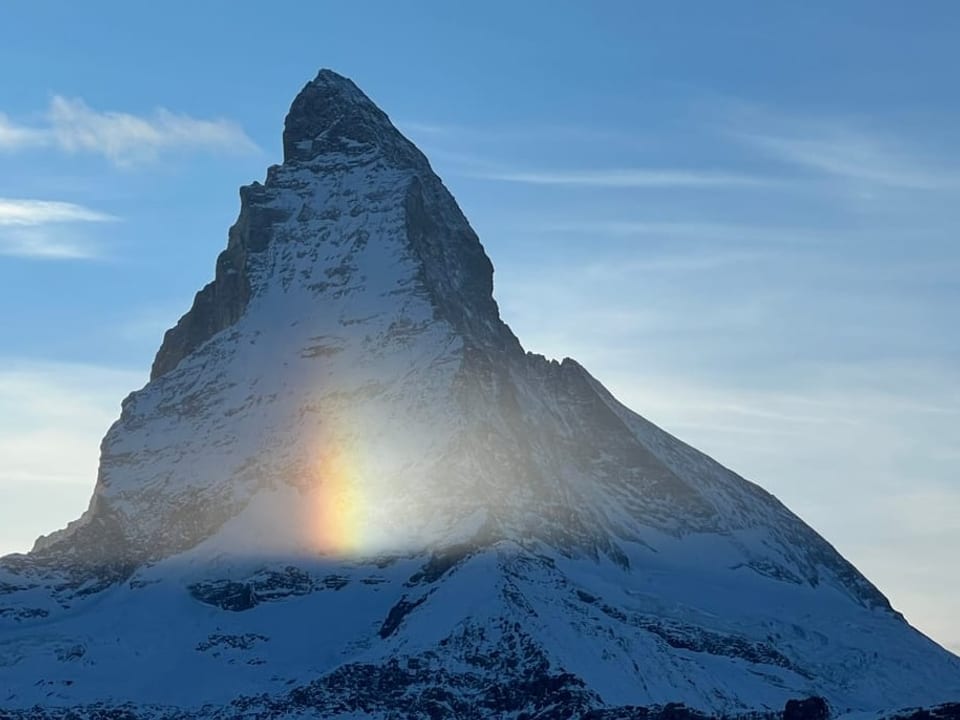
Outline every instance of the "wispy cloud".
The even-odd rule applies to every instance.
[[[403,132],[424,141],[445,140],[460,145],[469,144],[502,145],[506,143],[572,143],[593,146],[600,144],[624,148],[646,148],[653,144],[654,140],[639,133],[600,127],[589,127],[566,124],[541,124],[518,126],[473,126],[409,120],[400,120],[397,125]]]
[[[924,190],[960,188],[960,174],[936,161],[914,143],[888,132],[880,131],[863,121],[844,117],[806,117],[780,114],[754,105],[734,102],[730,104],[725,135],[781,162],[833,177],[893,188]]]
[[[88,238],[78,233],[69,233],[61,229],[48,229],[29,228],[0,231],[0,255],[47,260],[85,260],[97,258],[101,255],[100,247]]]
[[[596,261],[583,266],[582,271],[586,278],[608,279],[635,276],[640,273],[666,273],[689,274],[700,272],[712,272],[733,267],[741,269],[768,258],[770,254],[762,251],[744,250],[730,250],[732,251],[681,252],[652,254],[618,262],[614,260]]]
[[[236,123],[223,119],[201,119],[159,108],[148,116],[112,111],[100,111],[90,107],[81,99],[58,96],[52,97],[43,125],[17,125],[5,115],[0,114],[0,148],[11,151],[40,147],[54,147],[69,153],[83,152],[102,155],[117,166],[126,167],[157,159],[161,153],[174,150],[199,150],[219,152],[248,152],[257,150],[256,145]]]
[[[770,185],[774,180],[742,174],[708,171],[648,168],[622,168],[618,169],[591,169],[535,170],[530,171],[510,170],[471,173],[476,178],[534,185],[557,185],[612,188],[683,188],[706,187],[715,188]]]
[[[0,113],[0,149],[18,149],[45,144],[47,140],[46,131],[17,125],[11,121],[7,115]]]
[[[775,246],[801,242],[812,244],[829,232],[835,239],[837,234],[835,230],[806,227],[766,225],[698,220],[685,221],[584,219],[580,220],[565,220],[534,224],[531,229],[540,232],[554,233],[587,234],[613,238],[664,238],[687,241],[708,242],[720,242],[726,244],[748,243],[752,245]]]
[[[34,538],[51,531],[80,515],[85,508],[93,489],[97,470],[99,441],[119,412],[121,399],[131,390],[142,385],[146,379],[143,373],[114,368],[78,364],[31,361],[7,357],[0,359],[0,468],[0,554],[28,549]]]
[[[48,259],[84,259],[98,256],[98,248],[82,233],[75,229],[78,223],[106,222],[118,219],[113,216],[73,203],[54,201],[0,198],[0,255]]]
[[[34,478],[69,482],[78,480],[91,484],[95,476],[99,439],[119,412],[120,400],[133,389],[143,384],[145,379],[142,372],[80,364],[22,360],[5,358],[0,373],[0,454],[5,459],[0,474],[0,484]]]
[[[621,158],[627,149],[649,149],[650,143],[638,133],[560,125],[546,125],[535,127],[490,129],[407,121],[401,127],[426,141],[431,158],[452,164],[459,175],[471,178],[530,185],[611,188],[715,188],[777,185],[778,179],[712,168],[686,168],[650,166],[644,162],[618,167],[585,167],[543,168],[536,159],[525,163],[516,160],[505,162],[501,159],[513,149],[529,157],[529,147],[552,148],[568,148],[574,144],[593,151],[599,146],[616,151]],[[486,152],[494,147],[499,148],[499,158]],[[457,150],[452,150],[444,145],[456,144]],[[465,146],[473,149],[464,152]]]
[[[113,216],[75,204],[66,202],[23,199],[0,198],[0,226],[34,226],[59,222],[98,222],[116,220]]]
[[[960,176],[927,165],[915,158],[870,136],[847,131],[836,131],[826,136],[786,137],[764,135],[745,135],[744,139],[756,147],[783,160],[834,176],[892,187],[912,189],[931,189],[954,188],[960,185]]]

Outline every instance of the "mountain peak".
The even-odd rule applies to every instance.
[[[774,497],[630,411],[573,359],[559,363],[524,351],[500,316],[493,295],[493,266],[457,203],[421,153],[350,80],[323,70],[294,100],[284,131],[285,162],[240,191],[241,205],[213,278],[163,340],[148,385],[128,396],[101,446],[101,462],[90,508],[68,527],[38,541],[32,553],[0,559],[0,717],[129,717],[138,719],[318,716],[468,718],[565,717],[768,717],[790,699],[818,695],[820,705],[869,712],[960,697],[960,662],[912,629],[865,577]]]
[[[286,117],[283,138],[284,162],[308,161],[320,154],[335,149],[389,145],[396,148],[400,140],[409,146],[389,120],[388,116],[349,79],[329,69],[321,69],[313,80],[306,84],[294,100]]]
[[[435,313],[451,322],[459,331],[517,351],[520,345],[501,321],[493,297],[492,266],[472,228],[424,155],[391,122],[386,114],[348,78],[324,68],[296,96],[287,115],[283,133],[284,163],[268,170],[266,181],[241,188],[241,212],[229,235],[228,248],[218,257],[215,279],[197,294],[193,306],[165,336],[151,371],[151,380],[164,375],[216,334],[238,322],[253,295],[271,285],[289,285],[291,272],[308,279],[313,272],[332,273],[356,295],[363,287],[376,294],[379,287],[367,285],[365,273],[356,266],[357,238],[370,232],[361,226],[348,232],[361,234],[345,245],[339,237],[344,231],[341,216],[370,219],[376,212],[395,211],[404,240],[398,252],[411,256],[416,268],[401,280],[429,295]],[[295,237],[314,254],[324,245],[326,262],[337,256],[342,266],[296,270],[296,256],[279,249]],[[322,281],[308,280],[312,288],[331,286],[326,275]],[[374,237],[380,246],[386,241],[382,232]]]

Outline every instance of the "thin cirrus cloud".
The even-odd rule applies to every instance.
[[[612,188],[668,188],[752,186],[769,184],[771,180],[742,174],[707,171],[648,168],[596,169],[577,170],[573,169],[541,171],[492,171],[471,173],[475,178],[527,184]]]
[[[573,141],[588,144],[602,141],[619,147],[644,146],[644,140],[633,134],[565,126],[547,126],[530,129],[488,132],[466,127],[407,122],[402,126],[414,135],[422,138],[434,161],[449,163],[458,174],[468,178],[529,185],[616,189],[643,188],[681,189],[708,188],[716,189],[772,185],[780,182],[775,178],[712,169],[640,166],[604,168],[552,168],[524,167],[492,159],[485,154],[466,152],[436,146],[436,141],[456,139],[458,143],[502,145],[509,140],[553,144]]]
[[[723,118],[711,133],[742,149],[753,150],[785,166],[864,185],[904,190],[953,190],[960,187],[960,174],[933,160],[927,152],[895,134],[875,130],[864,123],[844,117],[790,117],[758,105],[736,100],[723,100],[713,112]],[[431,148],[430,157],[452,163],[465,177],[532,185],[613,188],[729,188],[767,186],[796,186],[796,180],[779,173],[771,175],[716,169],[664,167],[574,168],[550,169],[499,163],[485,156],[450,152],[442,147]],[[534,130],[486,132],[468,127],[406,122],[403,127],[429,145],[455,139],[461,144],[501,144],[523,137],[528,142],[551,143],[575,141],[588,142],[604,141],[621,147],[645,145],[637,135],[562,127],[539,127]]]
[[[77,229],[79,225],[115,221],[117,217],[73,203],[41,200],[0,198],[0,255],[44,259],[90,259],[100,255],[99,248]]]
[[[532,126],[519,126],[515,125],[495,127],[473,126],[402,120],[397,122],[402,131],[417,140],[417,145],[429,145],[439,140],[453,141],[460,145],[465,143],[501,146],[514,142],[528,143],[533,142],[564,142],[613,144],[621,148],[649,148],[653,143],[647,136],[633,132],[565,124],[539,124]]]
[[[45,145],[46,138],[45,131],[18,125],[11,121],[6,114],[0,112],[0,149],[19,149]]]
[[[676,221],[616,220],[602,219],[598,220],[587,219],[583,220],[566,220],[532,223],[530,229],[537,232],[552,233],[587,234],[604,238],[662,238],[680,241],[721,242],[726,245],[783,245],[815,242],[825,234],[823,229],[785,225],[779,226],[707,221],[697,219]]]
[[[917,143],[895,133],[879,130],[862,120],[846,117],[800,117],[779,113],[758,105],[740,101],[726,101],[722,112],[726,117],[721,134],[738,143],[780,162],[830,177],[894,189],[921,190],[955,189],[960,186],[960,175],[934,160]]]
[[[907,154],[866,135],[847,132],[835,132],[824,136],[783,137],[768,135],[747,135],[742,138],[755,147],[782,160],[831,175],[895,188],[929,190],[957,187],[960,181],[957,175],[925,165]]]
[[[160,108],[147,117],[116,111],[97,111],[82,100],[53,96],[43,123],[35,126],[16,124],[7,115],[0,114],[0,150],[16,151],[42,147],[53,147],[69,153],[89,153],[101,155],[117,166],[126,167],[156,160],[161,153],[176,150],[198,150],[218,152],[252,152],[259,148],[236,123],[222,119],[209,120],[196,118]]]

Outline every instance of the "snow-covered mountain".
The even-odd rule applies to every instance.
[[[241,210],[211,282],[162,342],[148,385],[128,397],[102,445],[100,470],[89,509],[68,527],[38,540],[32,553],[0,559],[0,716],[35,717],[627,718],[682,712],[709,714],[779,713],[790,699],[823,697],[834,713],[878,713],[960,699],[960,660],[909,626],[867,579],[774,497],[631,412],[572,359],[556,362],[526,351],[501,319],[492,294],[493,268],[470,225],[424,156],[350,80],[323,70],[297,97],[285,121],[283,164],[269,168],[265,182],[241,188]]]

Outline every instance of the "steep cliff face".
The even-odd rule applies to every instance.
[[[272,237],[272,228],[290,220],[290,210],[277,203],[278,192],[305,180],[288,171],[295,168],[329,175],[363,167],[374,173],[390,168],[407,176],[403,205],[407,244],[418,262],[419,281],[440,315],[449,315],[460,331],[481,330],[468,320],[475,313],[487,324],[496,325],[499,317],[492,295],[492,266],[474,232],[419,150],[395,129],[386,115],[350,82],[324,70],[296,98],[288,114],[283,135],[284,165],[270,170],[265,186],[257,183],[241,189],[241,213],[230,232],[227,249],[218,257],[215,279],[197,294],[192,308],[165,337],[152,369],[151,380],[173,369],[184,358],[217,333],[237,322],[246,308],[252,290],[250,276],[252,256],[264,252]],[[301,211],[297,221],[309,226],[313,221]],[[368,209],[354,204],[351,213]],[[371,174],[369,188],[377,185]],[[365,196],[376,201],[377,192]]]
[[[868,580],[775,498],[626,409],[577,363],[528,354],[500,318],[493,296],[493,268],[473,230],[425,158],[351,81],[324,70],[297,96],[285,121],[283,164],[269,168],[265,181],[241,189],[241,211],[211,281],[164,339],[147,386],[129,396],[103,443],[100,470],[89,511],[68,527],[39,540],[33,552],[0,561],[0,708],[62,707],[90,715],[132,707],[134,716],[295,716],[309,711],[324,717],[569,717],[592,712],[611,718],[678,701],[705,713],[778,712],[790,698],[823,696],[832,708],[875,711],[960,697],[960,661],[912,629]]]

